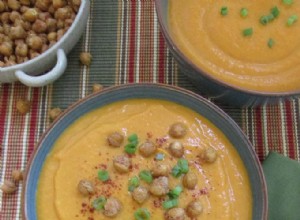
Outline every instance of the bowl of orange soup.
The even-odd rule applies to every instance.
[[[64,112],[51,126],[39,142],[35,152],[29,163],[23,193],[23,218],[28,220],[111,219],[159,220],[188,219],[267,219],[267,198],[265,181],[259,161],[249,141],[236,123],[218,107],[200,96],[191,92],[177,87],[157,84],[133,84],[112,87],[83,99]]]
[[[252,1],[224,1],[218,0],[213,2],[206,0],[202,1],[192,0],[155,0],[158,18],[162,32],[171,51],[185,73],[206,95],[224,102],[238,106],[247,106],[260,105],[266,103],[276,103],[282,100],[291,99],[300,95],[300,67],[299,63],[300,47],[300,23],[297,18],[300,14],[300,1],[275,1],[269,0],[262,2],[258,0]]]

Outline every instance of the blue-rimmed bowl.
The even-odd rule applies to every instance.
[[[253,199],[253,209],[252,218],[256,220],[267,219],[267,193],[265,180],[260,163],[248,139],[239,127],[230,117],[214,104],[194,93],[178,87],[159,84],[127,84],[129,85],[115,86],[104,90],[100,93],[94,94],[78,102],[64,112],[50,127],[40,140],[36,149],[28,164],[27,173],[23,190],[23,219],[30,220],[37,220],[36,203],[36,195],[39,178],[42,170],[43,164],[48,154],[51,150],[55,142],[61,134],[66,129],[75,121],[80,117],[93,110],[114,102],[129,99],[148,98],[166,100],[179,104],[195,111],[212,122],[217,127],[222,131],[236,149],[245,165],[250,181]]]

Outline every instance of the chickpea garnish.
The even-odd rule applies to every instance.
[[[56,119],[62,112],[63,111],[59,108],[52,108],[49,113],[49,116],[52,121]]]
[[[97,83],[93,84],[93,85],[92,89],[93,93],[99,92],[99,91],[103,90],[103,85]]]
[[[92,55],[90,53],[86,52],[82,52],[80,55],[80,60],[83,65],[89,66],[91,63]]]
[[[185,174],[182,181],[183,181],[183,186],[189,189],[194,189],[196,187],[198,180],[197,176],[194,172],[190,171],[186,174]]]
[[[21,99],[17,101],[16,106],[18,112],[23,115],[29,112],[30,111],[31,103],[30,101],[23,99]]]
[[[171,155],[177,158],[179,158],[183,156],[184,152],[184,148],[182,143],[178,141],[173,141],[175,142],[170,143],[169,148],[169,152],[170,150]]]
[[[14,193],[17,189],[17,188],[14,182],[10,180],[4,180],[3,186],[2,184],[0,188],[1,189],[3,193],[8,194]]]
[[[29,36],[28,36],[26,40],[27,45],[32,49],[35,50],[39,50],[41,49],[43,44],[42,40],[39,36],[33,35]]]
[[[107,141],[109,145],[109,146],[116,147],[120,147],[124,140],[124,136],[120,133],[119,132],[115,132],[111,133],[109,136],[108,134]]]
[[[91,181],[83,179],[79,181],[78,186],[78,190],[83,196],[87,196],[93,194],[94,194],[95,189],[94,185]]]
[[[199,156],[201,160],[208,163],[212,163],[215,162],[216,158],[217,160],[217,152],[214,148],[210,147],[208,147],[203,150],[202,151]]]
[[[36,21],[37,17],[38,17],[38,13],[36,9],[34,8],[30,8],[24,12],[23,17],[25,21],[33,22]]]
[[[189,203],[186,209],[186,211],[187,215],[191,218],[194,218],[200,215],[203,211],[203,207],[201,202],[197,200],[195,201],[193,201]]]
[[[187,129],[185,125],[183,123],[179,122],[172,124],[169,130],[169,135],[174,138],[181,138],[187,133]]]
[[[12,177],[14,181],[18,182],[23,180],[23,171],[19,170],[13,170],[12,173]]]

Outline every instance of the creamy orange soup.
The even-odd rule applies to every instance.
[[[295,1],[290,5],[286,5],[280,0],[275,1],[273,0],[232,1],[218,0],[214,1],[208,0],[169,0],[169,11],[168,20],[172,38],[183,52],[195,65],[200,67],[214,78],[228,83],[234,86],[257,91],[275,92],[300,91],[300,21],[296,21],[300,16],[300,1]],[[280,11],[276,18],[270,19],[264,26],[260,21],[261,17],[270,15],[275,6]],[[244,18],[240,12],[242,8],[247,9],[247,14]],[[252,34],[243,34],[243,30],[252,28]],[[221,10],[224,6],[227,11],[222,15]]]
[[[99,196],[109,197],[113,196],[119,200],[122,207],[115,219],[134,219],[134,213],[137,209],[142,207],[147,209],[154,220],[164,219],[165,210],[162,206],[163,201],[168,200],[168,196],[158,197],[150,194],[149,198],[144,203],[140,204],[133,199],[128,187],[129,178],[139,175],[140,170],[150,170],[159,162],[174,167],[178,161],[169,151],[169,144],[176,140],[181,142],[184,147],[184,153],[182,157],[189,162],[189,172],[195,172],[198,181],[194,189],[188,189],[182,185],[183,175],[175,178],[170,172],[167,176],[170,190],[180,185],[183,190],[178,198],[178,206],[185,209],[190,202],[196,200],[201,202],[203,210],[198,219],[229,219],[252,219],[252,196],[248,176],[244,166],[238,154],[226,137],[210,122],[195,112],[177,104],[165,101],[157,100],[141,99],[123,101],[108,105],[93,111],[81,117],[62,133],[54,145],[53,149],[47,158],[41,173],[37,191],[37,211],[39,220],[71,220],[112,219],[103,215],[102,211],[92,209],[92,202]],[[117,155],[122,155],[128,138],[132,134],[137,134],[139,145],[148,140],[153,141],[157,148],[155,153],[147,158],[141,155],[138,150],[130,157],[132,164],[129,172],[121,174],[117,172],[113,165],[113,158]],[[81,179],[91,180],[95,187],[95,193],[84,197],[79,191],[77,186]],[[188,130],[182,138],[174,138],[168,134],[171,125],[176,122],[183,123]],[[109,146],[107,139],[108,135],[116,130],[124,136],[124,141],[120,147]],[[216,160],[211,163],[202,162],[199,158],[200,153],[207,148],[213,148],[217,154]],[[102,182],[97,176],[100,169],[108,171],[110,181]],[[149,188],[150,184],[140,179],[140,185]],[[157,154],[164,155],[163,160],[157,160]]]

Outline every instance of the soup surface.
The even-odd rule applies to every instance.
[[[300,17],[300,1],[295,1],[290,5],[286,5],[280,0],[267,0],[263,1],[257,0],[248,1],[202,0],[169,0],[169,13],[168,18],[170,32],[173,39],[186,56],[196,65],[212,76],[220,81],[226,82],[234,86],[254,91],[277,92],[300,91],[300,22],[296,20]]]
[[[238,154],[226,137],[210,122],[195,112],[177,104],[167,101],[147,99],[123,101],[108,105],[93,111],[81,117],[62,133],[48,156],[42,169],[37,192],[37,211],[39,220],[66,220],[75,219],[79,220],[106,219],[112,219],[103,214],[103,209],[96,210],[92,202],[99,197],[107,199],[111,197],[118,199],[121,205],[121,209],[114,219],[135,219],[134,214],[141,207],[146,208],[152,219],[158,220],[163,219],[166,211],[164,201],[172,200],[170,194],[158,197],[151,191],[147,199],[140,204],[132,197],[132,189],[138,186],[129,181],[134,177],[139,179],[139,185],[148,189],[155,186],[151,185],[158,177],[154,178],[153,168],[158,164],[167,165],[170,169],[166,176],[168,180],[168,190],[179,189],[178,206],[185,209],[190,202],[197,201],[202,204],[202,211],[198,219],[252,219],[252,196],[248,176],[244,166]],[[126,155],[125,150],[129,140],[134,136],[138,138],[138,148],[134,154],[129,154],[131,165],[128,172],[120,173],[113,164],[114,159],[119,155]],[[91,181],[94,187],[94,193],[84,196],[77,186],[82,179]],[[170,126],[178,122],[185,125],[186,132],[185,136],[175,138],[170,133]],[[124,139],[120,147],[112,147],[108,142],[109,135],[116,131],[123,135]],[[180,159],[174,156],[174,152],[170,151],[170,144],[178,140],[184,145],[184,153]],[[155,144],[155,152],[147,157],[142,154],[140,146],[148,140]],[[197,183],[189,189],[182,179],[190,173],[196,174]],[[205,149],[212,149],[216,154],[215,160],[208,162],[201,156]],[[176,178],[174,173],[179,162],[188,161],[188,174],[182,170]],[[153,176],[152,183],[148,183],[146,178],[141,176],[140,171],[151,171]],[[104,181],[105,174],[109,175],[109,179]],[[173,193],[173,198],[177,197]]]

